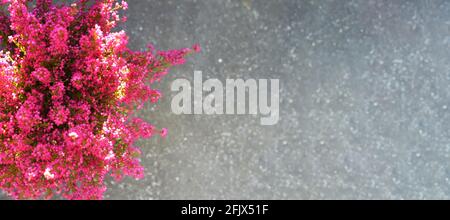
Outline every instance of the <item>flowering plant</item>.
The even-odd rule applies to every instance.
[[[124,31],[114,32],[115,25],[124,20],[119,14],[119,10],[128,8],[126,3],[113,0],[80,0],[70,5],[54,3],[50,0],[0,0],[0,188],[16,199],[27,199],[52,198],[56,193],[68,199],[101,199],[106,189],[104,182],[105,176],[110,175],[118,181],[125,176],[143,178],[143,169],[138,158],[141,152],[133,143],[140,138],[148,138],[155,134],[166,135],[167,129],[159,130],[141,119],[133,117],[134,112],[148,102],[156,103],[161,96],[159,91],[152,89],[151,85],[159,81],[166,74],[171,66],[183,64],[186,55],[200,51],[198,47],[167,51],[155,51],[151,45],[146,52],[136,52],[127,48],[128,37]]]

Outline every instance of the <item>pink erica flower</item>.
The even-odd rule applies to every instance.
[[[149,123],[131,116],[136,114],[136,110],[147,102],[156,103],[163,95],[152,87],[169,73],[171,66],[185,63],[185,56],[201,50],[199,45],[178,50],[156,51],[152,45],[147,51],[132,51],[128,46],[128,37],[124,31],[116,30],[118,23],[124,20],[120,15],[120,10],[129,8],[127,2],[114,0],[94,1],[79,0],[74,4],[55,4],[49,0],[37,0],[33,5],[27,0],[0,0],[0,23],[0,109],[0,189],[15,199],[49,199],[56,194],[68,199],[102,199],[106,190],[105,179],[108,175],[119,181],[127,175],[137,179],[143,178],[144,170],[140,162],[140,151],[136,141],[142,138],[149,138],[158,133],[163,137],[167,136],[167,129],[159,130]]]
[[[161,137],[167,137],[168,133],[168,129],[167,128],[163,128],[160,133]]]

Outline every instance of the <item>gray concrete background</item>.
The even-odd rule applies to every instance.
[[[155,43],[159,49],[165,49],[189,46],[198,41],[203,47],[203,53],[190,58],[188,64],[175,70],[158,87],[165,91],[166,98],[156,106],[149,106],[139,115],[161,127],[168,127],[171,133],[167,139],[156,138],[139,142],[143,152],[142,160],[146,168],[146,178],[140,181],[128,180],[118,184],[108,183],[107,199],[450,199],[450,1],[362,0],[345,1],[337,0],[129,0],[129,21],[125,27],[130,35],[131,47],[142,50],[148,42]],[[202,70],[205,78],[216,78],[223,80],[230,78],[279,78],[281,82],[281,119],[278,125],[268,127],[260,126],[258,116],[175,116],[170,109],[171,97],[176,95],[169,90],[172,81],[178,78],[193,79],[193,70]]]

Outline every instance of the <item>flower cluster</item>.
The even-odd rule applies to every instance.
[[[159,129],[132,115],[147,102],[156,103],[161,96],[159,91],[152,89],[152,85],[166,75],[171,66],[183,64],[186,55],[201,50],[196,46],[179,50],[163,51],[155,51],[151,45],[147,51],[138,52],[128,49],[127,44],[128,38],[124,31],[116,32],[112,30],[124,19],[119,15],[119,11],[128,7],[126,3],[113,0],[79,0],[73,4],[56,4],[49,0],[0,0],[0,189],[17,199],[27,199],[52,198],[56,193],[68,199],[101,199],[106,189],[104,182],[105,176],[110,175],[118,181],[125,176],[143,178],[143,169],[139,161],[140,150],[133,144],[140,138],[148,138],[156,134],[163,136],[167,135],[167,129]]]

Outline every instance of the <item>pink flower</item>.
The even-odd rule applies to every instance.
[[[67,47],[68,39],[68,33],[66,29],[58,25],[53,30],[50,34],[51,44],[50,48],[50,52],[54,55],[59,55],[64,54],[68,52],[68,45]]]
[[[197,52],[201,52],[201,48],[199,44],[194,44],[196,45],[193,45],[192,49],[196,52],[199,53]]]
[[[160,91],[156,90],[152,90],[151,92],[150,99],[151,103],[154,103],[158,102],[162,95]]]
[[[74,88],[78,89],[78,90],[82,88],[83,84],[82,73],[80,72],[75,72],[72,77],[71,82],[71,83]]]
[[[0,97],[1,101],[0,110],[0,189],[16,199],[29,199],[50,198],[57,194],[69,199],[102,199],[106,189],[105,178],[109,175],[120,181],[125,175],[139,179],[143,177],[144,170],[139,161],[140,151],[135,145],[140,138],[149,138],[158,133],[164,138],[168,135],[167,129],[158,130],[152,125],[139,118],[129,118],[136,113],[136,106],[142,106],[147,102],[155,103],[163,96],[159,91],[152,88],[173,66],[185,63],[185,56],[201,50],[199,45],[178,50],[155,51],[151,45],[147,52],[133,51],[128,48],[128,37],[124,31],[113,31],[121,19],[119,9],[128,9],[128,3],[114,0],[94,1],[90,4],[84,4],[87,0],[78,0],[75,5],[53,4],[51,0],[37,0],[34,6],[25,0],[0,0],[0,7],[8,9],[8,15],[0,13]]]
[[[64,83],[60,82],[58,82],[53,85],[53,86],[50,87],[51,95],[52,95],[51,97],[53,101],[57,101],[63,99],[65,92],[65,88]]]
[[[67,122],[70,112],[66,107],[62,106],[56,106],[50,111],[49,118],[58,126],[63,124],[66,122]]]
[[[129,9],[128,8],[128,3],[124,1],[122,1],[122,8],[125,10]]]
[[[42,67],[39,68],[32,72],[32,76],[37,80],[47,86],[50,84],[51,80],[51,74],[46,68]]]
[[[163,128],[160,133],[161,137],[165,138],[166,136],[167,138],[168,133],[168,129],[167,128]]]

